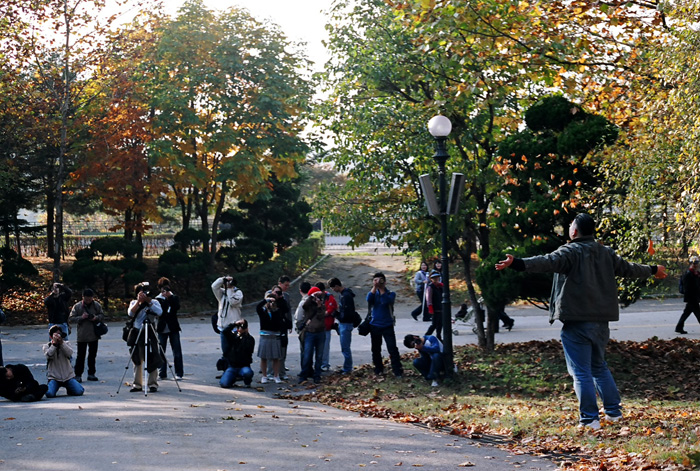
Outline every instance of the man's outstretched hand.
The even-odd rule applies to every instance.
[[[655,274],[655,278],[658,279],[663,279],[667,277],[667,275],[665,267],[662,265],[657,265],[657,270]]]
[[[496,270],[502,270],[508,267],[512,264],[514,260],[514,256],[510,254],[506,254],[506,259],[498,262],[495,266]]]

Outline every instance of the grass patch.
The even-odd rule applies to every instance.
[[[690,469],[700,465],[700,392],[696,381],[689,381],[688,372],[694,372],[700,358],[700,341],[676,339],[668,341],[650,340],[643,342],[611,342],[608,358],[623,399],[624,419],[618,422],[603,421],[599,431],[577,428],[578,405],[566,367],[559,342],[554,341],[499,345],[493,354],[485,354],[473,346],[456,347],[455,358],[459,372],[433,389],[412,367],[413,354],[404,355],[405,378],[397,379],[391,375],[375,376],[370,366],[365,365],[349,376],[331,376],[318,392],[306,398],[369,415],[403,422],[420,423],[468,437],[501,436],[503,446],[516,452],[541,453],[559,456],[577,469]]]

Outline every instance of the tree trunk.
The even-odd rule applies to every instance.
[[[222,182],[220,193],[215,212],[212,224],[211,237],[211,243],[210,266],[213,266],[216,253],[217,249],[218,225],[223,209],[225,202],[228,189],[227,182]]]
[[[46,253],[47,257],[53,259],[54,255],[54,233],[55,227],[54,220],[55,209],[53,188],[46,194],[46,205],[47,223],[46,227],[47,247],[47,251]]]

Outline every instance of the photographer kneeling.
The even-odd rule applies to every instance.
[[[228,349],[224,355],[228,363],[228,367],[223,374],[220,381],[221,388],[231,388],[237,380],[242,379],[246,387],[250,387],[254,373],[250,366],[252,364],[252,360],[255,344],[254,338],[249,334],[248,327],[248,323],[246,319],[242,319],[228,325],[221,333],[226,338]]]

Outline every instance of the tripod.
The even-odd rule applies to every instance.
[[[157,351],[163,361],[165,361],[173,376],[179,392],[183,392],[174,373],[172,366],[168,361],[164,351],[162,347],[157,340],[156,332],[154,327],[147,314],[144,319],[135,342],[134,346],[130,347],[130,354],[126,364],[124,373],[122,377],[116,393],[118,394],[121,388],[124,383],[124,379],[129,368],[129,363],[134,363],[134,355],[140,356],[141,349],[140,346],[141,339],[143,338],[143,375],[142,382],[144,394],[144,396],[148,396],[148,375],[149,339],[152,338],[157,348]]]

